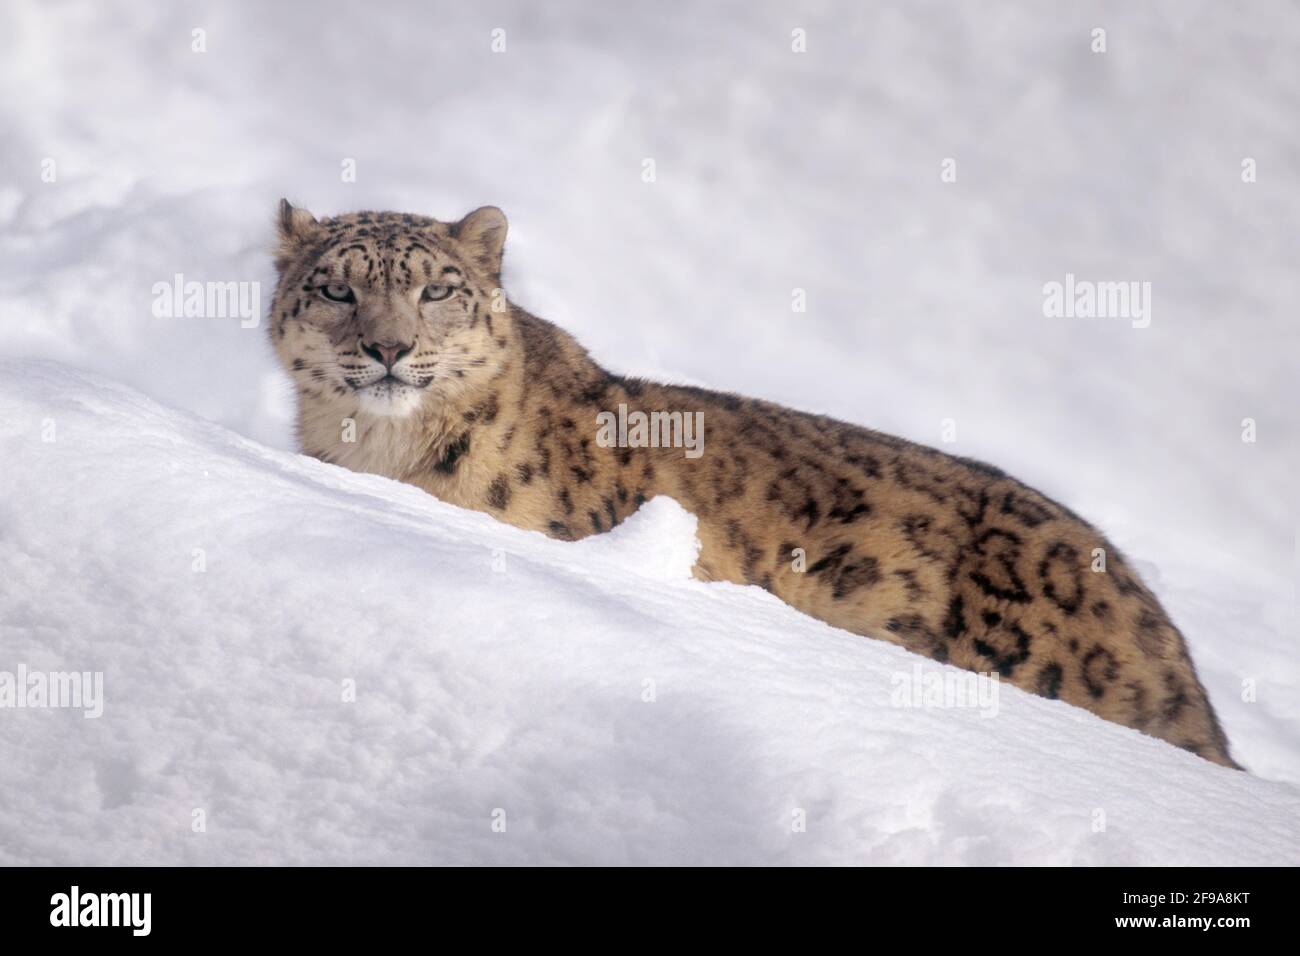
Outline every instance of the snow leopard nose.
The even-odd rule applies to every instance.
[[[363,352],[383,364],[385,368],[391,370],[394,365],[413,350],[413,343],[365,342],[361,340],[360,345]]]

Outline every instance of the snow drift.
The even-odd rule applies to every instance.
[[[950,669],[805,618],[759,589],[693,581],[694,518],[669,499],[655,499],[614,533],[569,545],[440,502],[410,487],[268,448],[104,379],[49,362],[0,360],[0,669],[103,674],[103,714],[91,720],[68,708],[0,708],[0,864],[864,863],[1293,864],[1300,861],[1300,792],[1292,785],[1223,769],[1086,712],[1001,686],[995,716],[969,708],[896,706],[899,676]]]

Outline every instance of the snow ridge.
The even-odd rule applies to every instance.
[[[110,381],[51,361],[0,361],[0,670],[102,671],[105,712],[95,720],[57,708],[0,709],[0,864],[461,863],[853,863],[1294,864],[1300,860],[1300,793],[1294,785],[1225,770],[1070,706],[1001,686],[996,717],[963,708],[899,708],[893,690],[919,664],[928,674],[949,669],[804,617],[758,589],[693,581],[695,519],[672,500],[656,499],[613,533],[570,545],[441,503],[413,488],[265,447]]]

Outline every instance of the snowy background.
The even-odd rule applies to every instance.
[[[1300,11],[1293,3],[1168,3],[467,4],[6,3],[0,15],[0,669],[103,670],[108,700],[98,721],[65,711],[0,711],[0,863],[442,862],[1300,863],[1300,660],[1296,606],[1300,271]],[[917,659],[804,618],[760,591],[689,581],[693,519],[665,500],[607,539],[565,546],[438,503],[414,490],[293,455],[290,389],[259,329],[231,320],[153,318],[153,284],[173,278],[271,283],[271,215],[281,194],[321,214],[380,207],[452,218],[490,202],[511,217],[505,285],[515,301],[571,330],[611,369],[754,394],[939,445],[943,420],[956,421],[954,452],[993,461],[1099,524],[1138,564],[1182,630],[1247,775],[1230,773],[1073,708],[1003,689],[999,715],[890,707],[890,679]],[[1044,318],[1042,286],[1065,278],[1152,282],[1153,321]],[[807,312],[791,311],[792,289],[806,289]],[[807,53],[791,52],[793,29],[806,30]]]

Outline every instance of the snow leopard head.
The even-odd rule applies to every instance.
[[[298,387],[300,402],[337,403],[364,415],[402,418],[432,404],[449,401],[492,375],[500,362],[508,313],[499,278],[507,221],[496,207],[483,207],[452,223],[412,214],[359,212],[322,220],[282,199],[277,218],[279,242],[275,257],[279,278],[268,325],[275,350]]]

